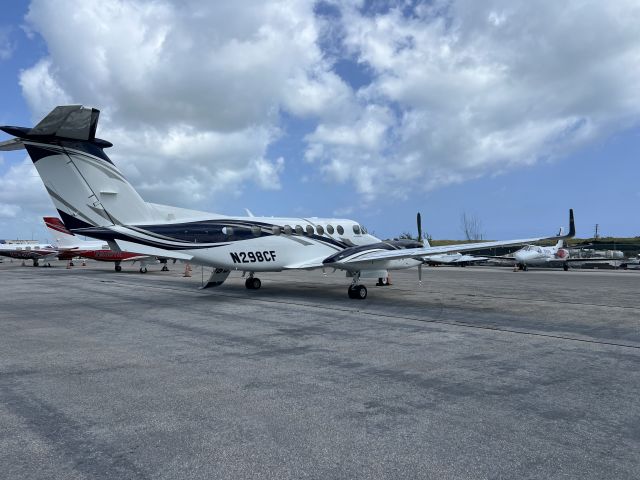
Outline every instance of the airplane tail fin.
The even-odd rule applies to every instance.
[[[65,227],[61,220],[55,217],[42,217],[48,230],[54,239],[55,244],[60,247],[67,247],[65,248],[73,247],[80,243],[77,237]]]
[[[555,246],[556,249],[560,249],[563,248],[564,244],[564,228],[562,227],[560,227],[557,237],[560,237]]]
[[[7,149],[25,147],[37,170],[65,225],[69,229],[142,223],[149,223],[159,219],[159,215],[152,206],[145,202],[115,166],[104,151],[111,143],[95,137],[100,112],[96,109],[75,105],[57,107],[33,128],[4,126],[0,130],[18,137],[0,145]]]

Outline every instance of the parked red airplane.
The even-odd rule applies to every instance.
[[[65,227],[61,220],[55,217],[43,217],[45,224],[51,233],[58,248],[58,258],[64,260],[71,260],[76,257],[86,258],[101,261],[115,263],[115,271],[122,271],[121,262],[125,261],[140,262],[140,273],[147,273],[147,265],[158,263],[158,258],[131,252],[115,251],[110,249],[109,245],[97,240],[90,241],[81,239],[76,236]],[[165,259],[162,269],[163,272],[168,270]]]

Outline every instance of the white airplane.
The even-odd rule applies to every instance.
[[[561,238],[555,246],[546,247],[534,245],[527,245],[514,253],[513,258],[520,270],[528,271],[528,266],[546,266],[553,263],[557,264],[561,263],[566,272],[569,268],[569,252],[563,248],[564,244]]]
[[[484,257],[459,253],[458,251],[454,253],[450,253],[437,255],[431,255],[424,258],[424,263],[431,265],[451,265],[464,266],[478,262],[483,262],[489,259],[488,257]]]
[[[205,288],[219,286],[225,281],[232,269],[249,274],[244,286],[249,289],[259,289],[261,284],[256,272],[277,272],[289,270],[332,268],[344,270],[353,279],[348,289],[348,298],[361,299],[367,298],[367,288],[359,282],[363,278],[386,278],[389,270],[418,267],[418,276],[421,281],[423,259],[429,255],[469,251],[500,246],[528,244],[558,236],[432,247],[410,240],[383,242],[368,233],[358,222],[346,219],[316,218],[233,217],[145,202],[103,151],[112,143],[95,137],[100,110],[74,105],[57,107],[33,128],[4,126],[0,129],[16,138],[0,143],[0,150],[26,148],[66,227],[75,233],[107,241],[114,250],[135,252],[152,256],[163,256],[214,268]],[[570,216],[571,229],[568,238],[575,233],[572,210]],[[418,221],[419,235],[421,239],[421,229]]]
[[[529,266],[562,266],[564,271],[568,271],[570,264],[578,262],[586,263],[592,261],[608,261],[611,259],[601,258],[590,259],[584,258],[571,258],[568,250],[564,246],[564,240],[560,238],[555,246],[546,247],[535,245],[527,245],[514,253],[512,257],[508,256],[489,257],[513,261],[519,270],[527,271]],[[562,228],[559,235],[562,236]]]

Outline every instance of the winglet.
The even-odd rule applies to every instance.
[[[569,209],[569,217],[570,225],[569,232],[566,236],[566,238],[572,238],[574,237],[576,233],[574,219],[574,213],[573,209]]]
[[[559,233],[558,234],[554,239],[567,239],[572,238],[574,237],[576,232],[575,227],[574,217],[574,213],[573,209],[569,209],[569,231],[565,236],[563,233],[563,229],[561,228]]]

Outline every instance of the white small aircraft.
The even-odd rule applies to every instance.
[[[449,265],[464,266],[488,260],[488,257],[484,257],[472,255],[464,254],[458,252],[454,253],[450,253],[437,255],[432,255],[425,257],[424,262],[429,265]]]
[[[528,245],[515,252],[513,256],[514,260],[521,270],[527,271],[529,266],[546,266],[550,264],[556,264],[561,263],[566,272],[569,268],[569,253],[564,247],[563,239],[560,239],[555,246],[546,247],[534,245]]]
[[[367,288],[359,282],[363,278],[386,278],[389,270],[418,267],[418,276],[421,281],[423,259],[429,255],[471,251],[484,248],[533,243],[558,236],[429,247],[419,241],[405,240],[384,242],[369,234],[358,222],[346,219],[316,218],[233,217],[145,202],[107,156],[104,149],[113,145],[109,142],[95,137],[100,110],[74,105],[57,107],[33,128],[5,126],[0,129],[15,137],[0,144],[0,150],[26,148],[66,227],[75,233],[107,241],[113,250],[173,258],[214,268],[205,288],[219,286],[225,281],[232,269],[249,274],[244,285],[249,289],[259,289],[261,284],[256,272],[277,272],[289,270],[334,268],[344,270],[353,279],[347,291],[349,298],[362,299],[367,298]],[[570,238],[575,233],[572,210],[570,216]],[[418,220],[418,237],[422,239],[421,226]]]
[[[589,259],[587,258],[571,258],[568,250],[564,246],[564,241],[561,237],[555,245],[546,247],[535,245],[527,245],[521,249],[516,251],[512,256],[507,256],[489,257],[505,260],[513,261],[519,270],[527,271],[529,266],[562,266],[564,271],[568,271],[571,264],[579,262],[585,263],[593,261],[610,261],[610,259],[602,258]],[[562,236],[562,228],[559,235]]]

